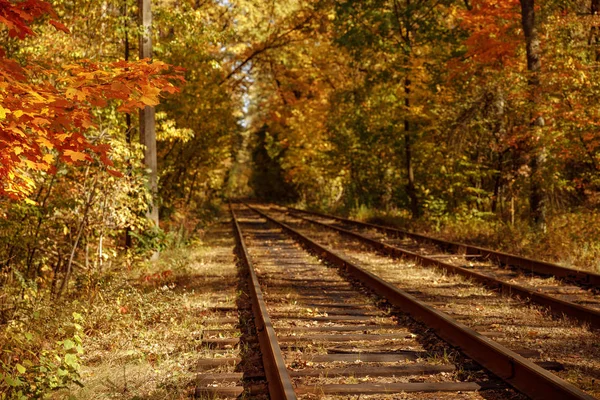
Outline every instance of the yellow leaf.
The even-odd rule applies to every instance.
[[[143,94],[146,96],[154,98],[158,96],[159,95],[161,91],[159,88],[155,87],[145,87],[143,91]]]
[[[23,161],[26,166],[31,169],[36,170],[38,169],[38,163],[35,162],[28,159],[24,159]]]
[[[87,155],[84,153],[74,151],[70,150],[66,150],[64,153],[65,156],[71,158],[72,161],[75,162],[79,161],[83,161],[87,159]]]
[[[51,154],[46,154],[43,156],[43,160],[47,163],[50,164],[54,162],[54,156]]]
[[[26,368],[22,365],[18,363],[17,362],[16,367],[17,369],[20,374],[24,374],[26,372]]]
[[[73,88],[67,88],[65,95],[68,99],[70,99],[74,98],[77,94],[78,90]]]
[[[37,139],[38,143],[43,146],[49,149],[53,149],[54,147],[54,145],[46,138],[42,136],[39,136]]]
[[[83,128],[87,129],[88,128],[95,126],[92,122],[92,121],[86,118],[82,120],[82,124]]]
[[[3,108],[0,104],[0,120],[2,120],[6,118],[6,114],[10,113],[10,110]]]
[[[27,90],[28,93],[38,102],[44,102],[47,100],[37,92],[33,90]]]
[[[8,127],[7,130],[11,131],[22,137],[27,137],[27,135],[20,129],[15,125],[12,125]]]
[[[153,96],[149,97],[150,96],[142,96],[140,99],[141,102],[148,106],[155,106],[159,104],[159,102],[157,98]]]
[[[78,90],[74,88],[67,88],[65,95],[68,99],[75,99],[83,101],[86,97],[86,94],[82,91]]]

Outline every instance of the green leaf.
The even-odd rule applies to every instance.
[[[67,365],[73,368],[78,368],[78,359],[76,355],[74,354],[66,354],[64,360]]]
[[[23,383],[17,378],[13,379],[11,376],[7,375],[5,375],[4,378],[5,382],[10,386],[13,387],[17,387],[21,385]]]
[[[22,365],[18,363],[17,362],[16,367],[19,373],[24,374],[26,372],[26,368]]]
[[[65,350],[69,350],[75,347],[75,343],[71,340],[70,339],[66,339],[65,341],[64,339],[63,345]]]

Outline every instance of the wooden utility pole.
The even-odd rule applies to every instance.
[[[145,146],[145,150],[144,161],[146,168],[150,170],[149,177],[149,185],[152,195],[152,204],[148,216],[158,227],[159,221],[157,199],[158,195],[157,174],[156,128],[155,125],[155,111],[154,107],[147,106],[139,112],[140,128],[140,143]],[[152,50],[151,27],[152,23],[151,0],[138,0],[139,16],[139,23],[142,28],[142,32],[140,36],[139,55],[140,59],[152,59]]]

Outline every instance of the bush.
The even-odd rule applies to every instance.
[[[4,337],[2,341],[2,354],[0,358],[0,389],[0,399],[20,399],[41,398],[51,391],[67,386],[72,383],[80,384],[80,358],[83,353],[82,341],[83,331],[81,324],[83,320],[81,315],[74,312],[72,322],[61,324],[57,333],[62,333],[62,340],[56,340],[52,344],[52,321],[48,321],[49,315],[43,315],[39,310],[33,312],[29,318],[20,320],[14,319],[6,327],[3,333]]]

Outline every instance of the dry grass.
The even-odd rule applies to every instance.
[[[226,225],[221,232],[216,231],[206,237],[204,241],[188,247],[165,252],[156,263],[141,265],[131,271],[116,272],[100,289],[98,299],[87,307],[84,346],[85,350],[82,373],[84,388],[75,387],[55,393],[54,398],[61,399],[70,397],[85,400],[115,398],[124,399],[188,399],[193,388],[196,373],[194,365],[199,358],[234,356],[235,348],[218,352],[203,348],[201,338],[205,329],[230,327],[234,328],[233,324],[226,325],[216,320],[228,314],[212,312],[210,307],[221,306],[235,307],[237,279],[232,250],[234,244]]]

